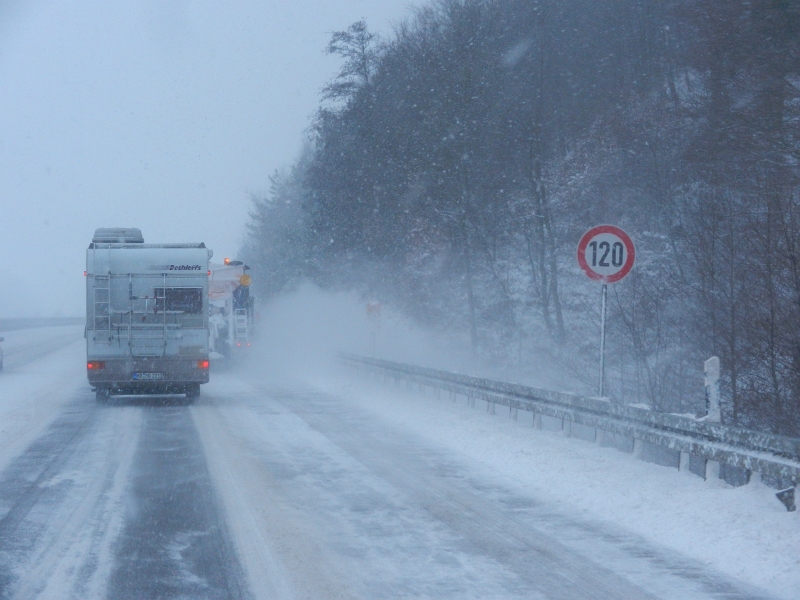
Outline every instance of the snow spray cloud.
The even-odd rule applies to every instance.
[[[309,284],[290,294],[276,298],[258,309],[258,337],[252,348],[252,360],[248,366],[263,372],[271,379],[322,373],[338,367],[335,359],[338,351],[454,370],[470,370],[467,343],[462,346],[438,334],[422,331],[406,318],[374,300],[365,299],[354,293],[328,292]]]

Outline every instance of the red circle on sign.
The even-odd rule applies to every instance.
[[[604,283],[613,283],[619,281],[629,273],[633,266],[635,259],[635,247],[630,237],[621,228],[611,225],[601,225],[593,228],[586,232],[582,237],[578,245],[577,254],[578,263],[581,268],[589,278]],[[602,234],[609,234],[618,238],[623,245],[626,251],[626,259],[619,270],[611,274],[603,274],[596,271],[589,265],[586,259],[586,250],[592,239]]]

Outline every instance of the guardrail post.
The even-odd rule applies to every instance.
[[[492,415],[496,414],[496,407],[495,403],[487,400],[487,412]]]
[[[541,414],[539,413],[534,413],[533,418],[533,428],[541,430],[542,428],[542,421]]]
[[[720,464],[718,461],[708,460],[706,461],[705,476],[705,480],[714,479],[718,479],[720,475]]]
[[[571,437],[572,423],[571,419],[565,417],[562,421],[562,433],[564,437]]]
[[[796,511],[796,502],[798,498],[798,485],[782,490],[776,493],[776,497],[786,506],[788,512],[792,512]]]
[[[641,459],[643,455],[643,441],[638,438],[634,438],[633,456],[637,459]]]
[[[602,429],[596,426],[595,431],[595,443],[601,446],[603,445],[605,436],[605,430]]]
[[[690,454],[686,452],[681,451],[680,454],[679,467],[679,471],[684,472],[688,472],[690,467]]]

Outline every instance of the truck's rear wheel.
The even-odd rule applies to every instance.
[[[99,404],[105,404],[109,401],[110,395],[110,390],[107,388],[102,388],[98,387],[96,390],[96,402]]]

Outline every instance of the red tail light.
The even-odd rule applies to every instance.
[[[88,362],[87,363],[87,370],[103,370],[105,367],[105,363],[102,361],[90,361]]]
[[[197,362],[197,368],[202,369],[208,369],[209,367],[209,360],[202,360]]]

